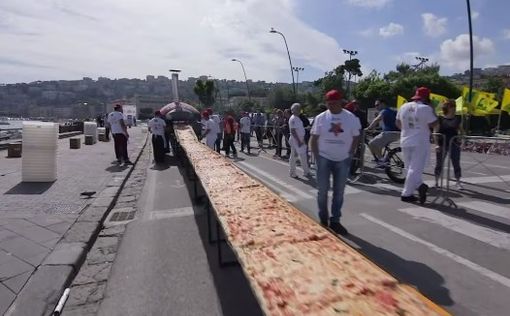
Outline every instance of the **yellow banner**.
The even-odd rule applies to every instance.
[[[408,102],[405,98],[399,95],[397,97],[397,109],[400,109],[402,105]]]
[[[472,92],[471,105],[479,96],[483,96],[486,98],[490,99],[494,99],[496,98],[496,94],[495,93],[491,93],[475,89],[473,89]],[[469,87],[463,86],[462,96],[464,99],[465,104],[470,105],[468,100],[469,92]]]
[[[491,98],[487,98],[484,94],[478,94],[476,99],[473,100],[472,105],[472,110],[473,108],[472,114],[476,116],[482,116],[490,114],[492,114],[493,110],[497,107],[499,103],[498,101]]]
[[[431,92],[430,97],[431,103],[436,112],[436,114],[441,115],[442,113],[442,104],[447,101],[448,101],[448,98],[444,96],[432,93]]]
[[[506,88],[505,88],[503,97],[501,105],[501,110],[506,112],[509,113],[510,113],[510,89]]]
[[[456,114],[459,115],[464,115],[468,113],[468,110],[466,106],[465,107],[464,98],[461,96],[455,100],[456,104]]]

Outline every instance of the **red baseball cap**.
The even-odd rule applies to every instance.
[[[412,100],[426,100],[430,99],[430,93],[431,93],[430,89],[429,89],[425,87],[419,87],[418,89],[417,87],[415,94],[411,99]]]
[[[357,106],[357,102],[356,101],[352,101],[350,102],[344,106],[344,109],[349,110],[347,111],[354,112],[356,110]]]
[[[343,99],[343,96],[341,92],[337,90],[331,90],[327,92],[325,96],[326,101],[338,101]]]
[[[202,113],[202,115],[204,118],[208,118],[209,116],[209,112],[206,110],[205,109]]]
[[[212,108],[207,108],[206,110],[210,116],[211,114],[212,116],[213,112]]]

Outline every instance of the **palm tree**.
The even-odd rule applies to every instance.
[[[214,81],[210,80],[206,80],[205,83],[203,80],[199,79],[200,80],[197,80],[193,89],[194,92],[198,97],[201,103],[206,107],[212,107],[212,106],[215,102],[215,88]]]

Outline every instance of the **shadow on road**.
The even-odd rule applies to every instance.
[[[207,216],[204,212],[204,201],[208,201],[203,189],[198,185],[197,190],[198,198],[193,195],[194,189],[194,183],[188,179],[182,161],[179,165],[179,170],[185,180],[191,198],[195,203],[193,207],[196,215],[195,219],[203,246],[206,253],[210,271],[213,278],[218,296],[222,309],[223,315],[228,316],[235,316],[239,315],[248,316],[262,316],[263,314],[258,303],[253,294],[246,278],[240,266],[236,266],[220,267],[218,257],[217,244],[210,244],[208,237],[209,232],[208,227]],[[224,260],[234,260],[235,258],[232,252],[227,245],[222,244],[222,249],[224,253]],[[212,236],[216,236],[215,221],[214,216],[212,219]]]
[[[15,194],[23,195],[21,194],[32,195],[37,195],[42,194],[52,187],[55,182],[21,182],[15,186],[7,191],[5,194],[12,194],[17,195]]]
[[[121,172],[128,168],[128,166],[126,165],[112,165],[114,166],[107,167],[105,170],[105,171],[113,173]]]
[[[470,213],[467,209],[463,208],[456,208],[445,206],[438,205],[434,208],[439,211],[452,216],[457,217],[485,226],[505,232],[510,234],[510,225],[485,217],[472,213]]]
[[[446,306],[452,306],[454,302],[450,295],[449,290],[444,286],[445,280],[440,274],[425,264],[413,261],[406,260],[391,252],[382,248],[375,246],[368,242],[354,235],[350,235],[345,238],[353,242],[362,249],[359,250],[374,262],[394,276],[398,274],[400,282],[416,286],[419,291],[433,301],[438,304]]]

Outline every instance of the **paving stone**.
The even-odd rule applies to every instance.
[[[91,206],[102,207],[109,207],[112,202],[113,199],[110,197],[106,197],[102,198],[96,198],[92,204],[91,205]]]
[[[36,225],[29,226],[19,227],[14,230],[10,228],[9,229],[26,238],[38,243],[42,243],[59,237],[60,235],[50,230]]]
[[[0,248],[10,253],[23,260],[27,261],[27,260],[43,253],[47,253],[48,249],[30,240],[23,237],[18,237],[10,239],[0,242]]]
[[[72,222],[61,222],[59,223],[53,224],[46,227],[48,229],[59,234],[64,234],[69,228],[72,224]]]
[[[97,264],[86,264],[82,266],[76,278],[73,280],[73,284],[80,285],[91,283],[95,283],[105,281],[107,281],[108,276],[112,266],[112,263],[101,263]]]
[[[96,264],[100,263],[113,262],[115,258],[118,247],[119,237],[101,237],[96,240],[96,242],[89,253],[87,257],[87,262],[90,264]]]
[[[88,208],[80,215],[80,216],[77,221],[80,222],[84,221],[95,222],[100,222],[102,219],[104,215],[107,210],[107,207],[98,207],[92,206]]]
[[[0,266],[0,281],[4,281],[9,279],[15,276],[25,272],[32,272],[35,268],[31,265],[13,256],[9,256]]]
[[[118,188],[116,187],[108,187],[104,189],[103,189],[99,195],[98,197],[101,198],[108,197],[112,197],[116,196],[118,192]]]
[[[57,224],[63,222],[61,218],[57,217],[50,216],[44,215],[46,216],[36,216],[28,218],[28,221],[37,225],[45,227]]]
[[[35,267],[36,267],[41,264],[51,251],[52,250],[48,249],[44,252],[33,256],[28,257],[24,259],[26,261]]]
[[[4,240],[11,239],[11,238],[19,236],[15,233],[9,230],[3,229],[0,228],[0,242]]]
[[[92,304],[87,304],[75,306],[67,306],[67,303],[63,311],[63,314],[67,316],[96,316],[99,310],[100,304],[101,303],[90,303]]]
[[[57,246],[44,261],[42,265],[71,265],[75,267],[79,264],[81,260],[84,255],[87,244],[80,242],[66,243],[64,242],[57,245]]]
[[[54,248],[61,238],[60,236],[56,238],[43,243],[41,244],[44,246],[50,249],[54,249]]]
[[[3,282],[3,284],[7,286],[10,290],[17,294],[23,287],[29,278],[32,274],[32,271],[27,271],[11,278]]]
[[[94,232],[98,229],[99,225],[97,222],[76,222],[67,232],[64,237],[65,241],[70,242],[83,242],[87,244],[90,240]]]
[[[98,236],[103,237],[119,236],[121,235],[125,232],[126,228],[126,225],[120,224],[122,225],[115,225],[103,228]]]
[[[70,296],[66,304],[69,304],[69,306],[83,305],[88,303],[92,303],[96,302],[100,300],[104,297],[104,293],[106,286],[106,282],[100,283],[94,283],[86,284],[82,285],[72,286],[70,290]]]
[[[7,219],[2,219],[2,223],[1,226],[3,226],[7,228],[12,227],[16,227],[33,226],[34,224],[22,218],[9,218]]]
[[[16,297],[15,294],[4,285],[0,283],[0,314],[3,315],[7,310]]]
[[[71,275],[73,270],[72,266],[62,266],[41,266],[29,280],[18,296],[16,300],[6,313],[9,315],[49,315],[53,310],[64,289],[65,284]]]

